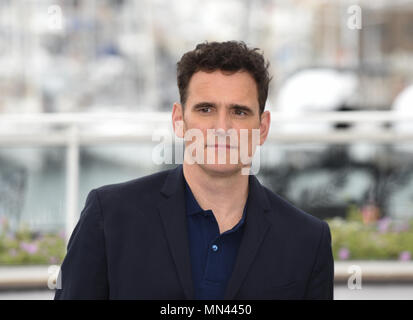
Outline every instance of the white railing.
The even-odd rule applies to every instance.
[[[143,113],[87,113],[67,114],[8,114],[0,115],[0,147],[15,146],[66,146],[66,232],[67,240],[77,222],[78,211],[79,155],[79,147],[83,145],[136,142],[151,142],[153,133],[156,128],[165,128],[171,125],[171,112],[147,112]],[[413,142],[413,117],[413,113],[408,114],[395,112],[333,112],[289,115],[272,111],[271,115],[272,123],[268,141],[280,143],[308,143],[349,144],[357,142],[390,143]],[[379,130],[362,131],[356,130],[339,130],[327,132],[284,133],[276,129],[278,126],[296,122],[305,123],[332,123],[345,122],[359,124],[370,124],[401,123],[411,121],[412,129],[405,132],[400,132],[379,127]],[[97,132],[88,128],[98,125],[115,124],[133,124],[137,130],[128,130],[121,132]]]

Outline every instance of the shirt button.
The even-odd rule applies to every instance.
[[[216,245],[212,245],[212,249],[213,251],[217,251],[218,250],[218,246]]]

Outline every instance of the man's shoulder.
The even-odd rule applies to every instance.
[[[175,169],[165,169],[160,171],[159,171],[136,178],[119,183],[109,184],[101,186],[95,189],[101,196],[106,197],[127,197],[131,196],[136,197],[137,193],[141,196],[146,193],[152,193],[157,190],[161,190],[166,178],[170,172]]]

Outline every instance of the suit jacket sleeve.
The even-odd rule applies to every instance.
[[[326,222],[322,221],[323,226],[321,240],[318,250],[317,257],[314,265],[309,283],[307,288],[306,299],[332,300],[334,296],[333,294],[334,288],[334,263],[331,245],[331,235],[329,227]]]
[[[99,201],[98,192],[94,189],[88,194],[85,206],[81,213],[80,218],[70,238],[67,248],[67,252],[61,267],[59,278],[60,276],[61,289],[57,289],[55,295],[55,300],[64,299],[107,299],[109,294],[109,288],[107,276],[107,268],[102,214]]]

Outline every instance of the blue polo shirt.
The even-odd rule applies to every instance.
[[[192,269],[192,276],[194,287],[195,299],[219,300],[224,298],[225,290],[233,269],[242,237],[245,221],[248,200],[245,206],[241,220],[230,230],[220,234],[218,224],[212,210],[203,210],[197,202],[189,186],[185,180],[185,193],[189,240]]]

